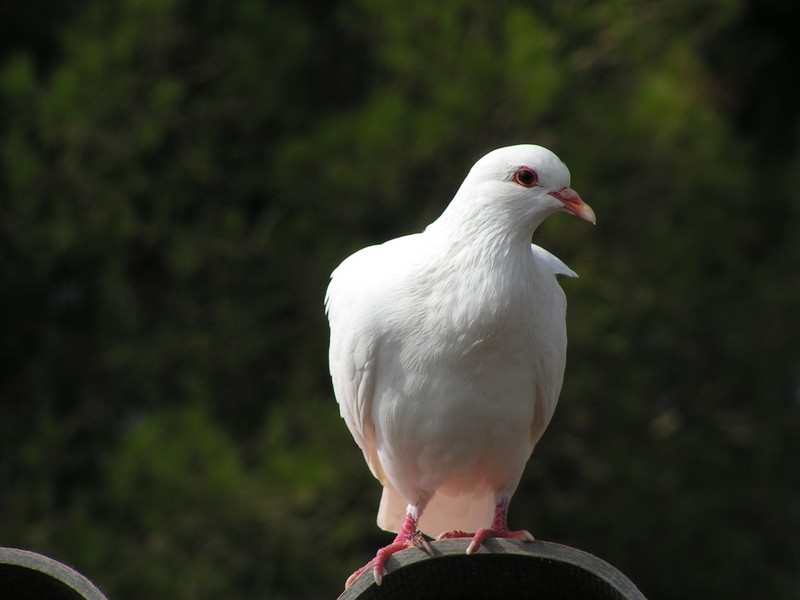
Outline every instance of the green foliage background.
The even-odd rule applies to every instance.
[[[512,503],[511,525],[595,553],[625,571],[650,598],[797,598],[800,594],[800,202],[798,7],[792,1],[710,0],[657,3],[627,0],[391,2],[386,0],[340,0],[330,3],[247,0],[31,0],[2,5],[0,20],[0,544],[37,550],[74,565],[115,598],[334,598],[347,574],[390,538],[373,524],[379,492],[338,414],[328,379],[322,297],[331,269],[356,248],[420,229],[440,213],[475,159],[493,147],[529,141],[551,147],[570,165],[574,186],[599,215],[596,229],[564,216],[551,217],[535,237],[583,276],[562,282],[569,297],[570,354],[562,400]]]

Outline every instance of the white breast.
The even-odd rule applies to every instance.
[[[514,490],[534,445],[550,420],[561,383],[565,355],[564,298],[551,270],[537,265],[533,253],[519,258],[519,264],[503,271],[507,278],[499,281],[487,268],[471,273],[453,266],[428,272],[410,270],[404,282],[406,293],[397,295],[382,319],[384,330],[376,355],[372,417],[374,422],[377,457],[391,485],[403,498],[395,500],[395,512],[380,526],[394,530],[402,519],[406,503],[432,497],[419,524],[425,531],[435,535],[446,529],[473,529],[490,524],[497,490]]]

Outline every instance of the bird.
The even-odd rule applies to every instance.
[[[443,213],[422,231],[363,248],[345,259],[331,274],[324,302],[330,328],[329,368],[340,413],[373,474],[383,487],[377,518],[378,527],[397,534],[393,542],[377,551],[376,556],[347,579],[346,588],[369,568],[380,586],[390,555],[415,546],[433,554],[425,535],[437,539],[471,537],[467,553],[472,553],[489,537],[534,541],[529,531],[509,531],[507,524],[508,507],[530,455],[552,417],[562,385],[566,359],[566,298],[556,276],[578,276],[549,251],[531,243],[535,229],[550,215],[565,211],[595,225],[595,213],[570,186],[570,170],[553,152],[539,145],[522,144],[495,149],[476,161]]]

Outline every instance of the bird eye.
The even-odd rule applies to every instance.
[[[519,168],[514,175],[513,181],[522,186],[528,188],[535,186],[538,182],[538,176],[535,171],[527,167]]]

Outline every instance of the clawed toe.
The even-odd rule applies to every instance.
[[[441,533],[436,537],[437,541],[449,539],[467,538],[471,538],[474,534],[465,532],[460,530],[452,530]]]
[[[418,548],[426,552],[430,557],[434,555],[433,548],[423,535],[418,529],[411,533],[402,533],[390,544],[378,550],[374,558],[368,563],[352,574],[345,582],[345,589],[349,588],[365,571],[371,569],[376,584],[381,586],[385,570],[384,567],[389,558],[394,554],[410,548]]]
[[[517,539],[526,542],[532,542],[536,540],[527,530],[511,531],[507,529],[500,530],[488,529],[480,529],[472,536],[472,540],[466,550],[466,554],[473,554],[487,538],[510,539]]]

